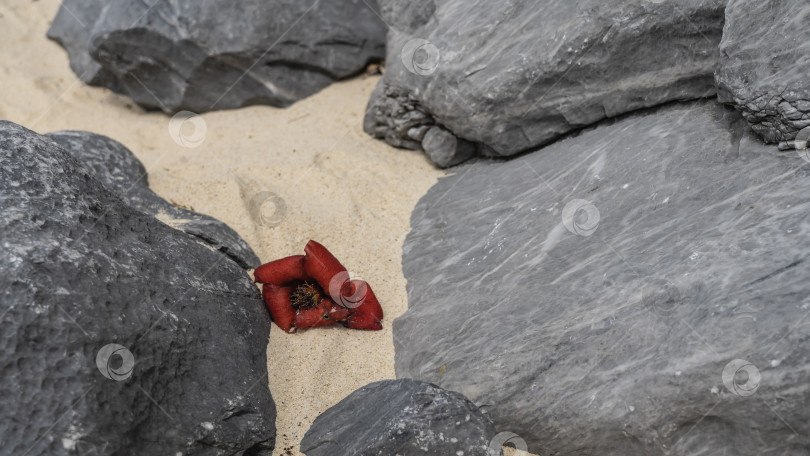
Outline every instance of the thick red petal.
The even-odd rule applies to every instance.
[[[370,286],[367,282],[356,280],[350,281],[352,293],[358,290],[364,290],[363,296],[359,306],[350,310],[350,315],[346,320],[345,325],[349,328],[355,329],[378,330],[382,330],[383,311],[379,302]]]
[[[349,314],[348,309],[343,308],[334,304],[331,300],[325,298],[315,307],[299,311],[296,315],[293,323],[296,328],[308,328],[326,326],[334,324],[345,319]]]
[[[310,240],[305,247],[304,272],[318,283],[323,289],[329,293],[331,281],[342,272],[346,272],[345,267],[322,245],[316,241]]]
[[[255,269],[254,276],[256,282],[281,286],[295,279],[305,280],[308,278],[304,271],[304,255],[294,255],[264,264]]]
[[[295,331],[292,327],[295,317],[295,313],[290,302],[290,298],[291,288],[277,286],[270,284],[264,284],[262,291],[264,299],[273,320],[283,331],[290,333]]]

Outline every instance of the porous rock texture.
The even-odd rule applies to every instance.
[[[421,148],[428,127],[437,123],[461,139],[474,143],[482,156],[509,156],[547,144],[561,136],[606,118],[671,101],[714,96],[714,71],[718,61],[725,0],[623,0],[608,2],[593,0],[559,0],[494,2],[485,0],[380,0],[382,15],[390,25],[385,73],[369,103],[364,128],[370,134],[398,147]]]
[[[173,227],[192,235],[230,257],[244,268],[248,269],[257,267],[260,263],[259,258],[241,237],[232,229],[222,222],[211,217],[173,205],[150,190],[148,184],[148,175],[142,164],[132,152],[119,142],[105,136],[85,131],[60,131],[46,135],[75,157],[85,166],[93,170],[95,178],[133,207],[152,216],[159,216],[166,222],[171,221]]]
[[[511,431],[527,441],[530,452],[545,455],[612,455],[616,456],[810,454],[810,247],[810,164],[792,153],[779,156],[751,133],[738,112],[713,102],[693,102],[668,106],[603,125],[506,163],[479,162],[458,168],[453,175],[442,179],[418,202],[404,246],[403,268],[407,281],[409,309],[394,322],[397,376],[419,379],[461,393],[489,413],[500,431]]]
[[[183,110],[199,112],[258,104],[285,106],[320,90],[334,81],[359,72],[370,62],[383,59],[385,50],[385,25],[379,17],[375,0],[246,0],[235,2],[228,0],[161,0],[150,2],[123,0],[99,0],[89,3],[78,0],[65,0],[47,35],[68,49],[73,70],[85,81],[123,91],[141,106],[172,112]]]
[[[380,381],[367,385],[354,392],[316,418],[301,442],[301,451],[308,456],[352,455],[357,456],[388,455],[412,456],[416,455],[435,456],[459,455],[472,456],[489,456],[489,446],[496,434],[492,421],[468,400],[458,393],[448,391],[431,384],[410,379]],[[492,456],[500,455],[500,446],[497,450]]]
[[[193,236],[171,228],[130,205],[95,177],[95,172],[50,139],[5,120],[0,123],[0,277],[0,427],[3,450],[11,454],[73,455],[78,454],[269,455],[275,442],[275,406],[267,386],[266,351],[270,322],[259,293],[243,269],[232,259]],[[105,178],[124,178],[132,163],[113,168]]]
[[[781,143],[782,149],[791,146],[799,131],[810,126],[810,80],[807,69],[810,64],[810,29],[806,26],[810,18],[810,3],[803,0],[730,0],[726,9],[726,22],[720,47],[721,53],[721,62],[716,74],[719,99],[740,110],[755,132],[768,143]],[[810,134],[809,129],[803,140],[805,146]]]

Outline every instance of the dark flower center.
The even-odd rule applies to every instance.
[[[295,310],[299,310],[309,308],[316,307],[321,300],[321,294],[318,288],[315,285],[305,282],[296,287],[296,288],[290,295],[290,301],[292,306]]]

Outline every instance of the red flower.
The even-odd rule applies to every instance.
[[[261,265],[254,271],[255,281],[263,284],[263,295],[271,316],[278,326],[289,333],[294,332],[296,328],[324,327],[341,321],[348,328],[359,329],[382,330],[383,311],[369,284],[361,280],[351,280],[348,273],[341,263],[322,245],[310,239],[305,248],[305,255],[295,255]]]

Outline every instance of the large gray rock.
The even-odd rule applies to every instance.
[[[73,0],[62,5],[48,35],[68,48],[74,71],[81,75],[87,66],[99,73],[98,66],[115,77],[98,76],[91,82],[112,87],[119,86],[141,106],[172,112],[184,109],[199,112],[258,104],[286,106],[323,88],[332,82],[361,71],[368,62],[383,59],[385,50],[385,25],[378,16],[376,0],[244,0],[235,5],[230,0],[191,0],[140,2],[125,0],[107,0],[86,4]]]
[[[208,216],[176,206],[163,199],[150,190],[148,186],[148,174],[140,161],[122,144],[105,136],[83,131],[61,131],[46,135],[64,149],[72,154],[85,166],[94,171],[94,177],[133,207],[152,216],[160,216],[166,221],[173,220],[172,226],[196,237],[201,241],[229,256],[244,268],[256,268],[260,263],[259,258],[241,237],[223,222]]]
[[[124,91],[117,77],[109,70],[104,68],[89,55],[89,44],[92,28],[108,0],[62,0],[57,15],[47,33],[47,37],[57,42],[68,52],[71,69],[82,81],[90,85],[105,86],[117,92]]]
[[[463,455],[468,456],[488,456],[490,444],[496,434],[491,420],[479,411],[477,407],[460,394],[444,390],[434,385],[409,379],[377,381],[354,392],[316,418],[302,440],[300,450],[308,456],[357,456],[390,455],[411,456],[415,455],[434,456]]]
[[[423,138],[424,126],[437,123],[461,138],[479,145],[479,154],[490,156],[509,156],[549,143],[560,136],[606,118],[671,101],[712,96],[715,92],[713,74],[718,60],[725,0],[624,0],[608,2],[593,0],[560,0],[495,2],[486,0],[384,0],[380,2],[383,16],[389,24],[387,70],[370,102],[364,126],[367,132],[396,146],[418,147]]]
[[[810,16],[810,3],[804,0],[730,0],[726,12],[726,23],[721,44],[721,63],[716,74],[719,99],[736,107],[743,115],[757,134],[769,143],[785,143],[794,139],[799,131],[810,126],[810,80],[807,76],[807,69],[810,64],[810,30],[807,26]],[[810,131],[803,140],[807,141]]]
[[[269,455],[275,440],[275,406],[267,386],[266,349],[270,323],[259,293],[242,268],[227,256],[133,208],[95,178],[93,172],[50,139],[9,122],[0,122],[0,289],[0,445],[7,454],[92,455],[132,454]]]
[[[439,181],[416,206],[404,248],[403,269],[408,282],[409,310],[394,322],[397,376],[424,380],[461,393],[489,412],[500,431],[512,431],[528,441],[531,452],[544,455],[797,455],[810,453],[810,164],[793,153],[779,156],[753,136],[738,113],[711,102],[675,105],[599,127],[506,163],[474,163]]]

